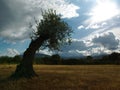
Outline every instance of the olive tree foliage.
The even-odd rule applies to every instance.
[[[70,44],[71,42],[71,33],[73,32],[71,27],[61,18],[61,15],[58,15],[55,10],[48,9],[50,10],[46,11],[42,11],[42,15],[43,17],[40,21],[36,20],[35,19],[36,26],[36,30],[33,29],[33,33],[31,37],[31,38],[33,41],[40,37],[42,37],[44,40],[45,38],[45,40],[41,47],[39,48],[42,49],[43,49],[47,47],[50,50],[61,50],[59,49],[61,45],[66,44]],[[33,28],[32,24],[31,26],[30,24],[30,28]]]

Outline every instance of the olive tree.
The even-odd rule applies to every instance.
[[[31,38],[31,41],[28,48],[26,50],[23,55],[22,61],[17,66],[15,71],[11,76],[11,77],[16,78],[24,77],[29,78],[30,78],[37,75],[34,70],[33,67],[33,62],[35,55],[36,51],[39,49],[44,48],[42,47],[47,48],[49,48],[51,50],[59,50],[60,46],[64,43],[68,42],[69,44],[71,37],[70,38],[72,31],[71,27],[69,27],[69,26],[61,17],[61,15],[57,14],[55,10],[48,10],[43,12],[42,13],[42,19],[38,22],[36,22],[36,30],[33,34]]]

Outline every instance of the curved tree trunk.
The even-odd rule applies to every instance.
[[[37,75],[33,69],[33,61],[35,56],[36,50],[38,50],[41,45],[42,45],[45,40],[45,39],[38,37],[40,38],[35,39],[37,40],[31,41],[31,42],[29,46],[26,50],[23,55],[23,58],[20,64],[18,65],[17,66],[15,71],[11,76],[11,78],[16,78],[17,79],[22,77],[29,78],[30,78]]]

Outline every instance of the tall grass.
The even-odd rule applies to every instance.
[[[120,90],[120,66],[118,65],[78,65],[74,66],[74,65],[69,66],[65,65],[34,65],[34,68],[37,73],[40,76],[31,79],[27,79],[23,78],[19,80],[15,81],[12,81],[5,79],[13,73],[16,65],[0,65],[0,90]]]

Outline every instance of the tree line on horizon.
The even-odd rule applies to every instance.
[[[56,54],[51,56],[37,57],[35,58],[33,63],[35,64],[46,65],[92,65],[107,64],[118,64],[119,66],[120,62],[120,53],[114,52],[113,53],[109,55],[105,55],[100,58],[95,58],[91,56],[86,56],[83,58],[76,58],[78,59],[74,58],[69,58],[65,59],[61,57],[59,56],[61,55]],[[17,64],[21,62],[22,58],[21,56],[17,55],[13,57],[3,56],[0,57],[0,64]]]

